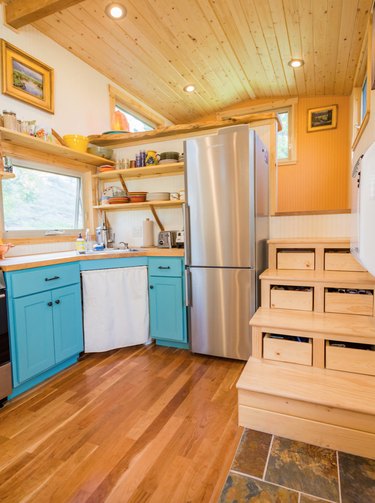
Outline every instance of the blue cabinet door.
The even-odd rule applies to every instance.
[[[11,337],[13,373],[13,384],[17,385],[41,373],[55,364],[54,342],[53,331],[53,308],[50,291],[40,293],[13,300],[14,316],[14,326],[10,333]]]
[[[55,353],[56,363],[61,362],[81,352],[83,348],[82,313],[81,306],[81,296],[80,285],[77,284],[57,289],[52,291],[53,313],[54,336],[55,344]]]
[[[167,277],[149,276],[150,324],[151,337],[158,340],[182,342],[186,342],[186,333],[184,319],[185,306],[183,304],[184,300],[183,293],[183,285],[181,277]]]

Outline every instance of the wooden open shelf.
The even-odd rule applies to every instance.
[[[122,169],[118,170],[107,171],[93,175],[93,178],[97,178],[103,180],[110,180],[118,178],[118,176],[122,176],[123,179],[148,178],[163,176],[169,176],[183,174],[184,170],[184,162],[175,162],[177,163],[161,164],[154,166],[149,166],[137,168]]]
[[[4,172],[0,171],[0,179],[11,179],[15,178],[15,174],[14,173]]]
[[[101,135],[94,135],[90,136],[90,143],[101,146],[114,147],[124,147],[168,140],[187,138],[211,129],[216,129],[228,126],[243,124],[249,124],[260,121],[273,119],[277,122],[279,131],[282,129],[281,124],[276,113],[272,112],[267,112],[263,113],[256,113],[243,116],[238,116],[230,118],[219,120],[161,127],[151,131],[134,133],[125,133]]]
[[[171,201],[148,201],[140,203],[129,203],[115,204],[97,205],[92,208],[105,211],[124,210],[122,211],[141,209],[147,209],[151,207],[160,208],[164,208],[177,207],[181,206],[186,201],[178,200]]]
[[[52,143],[47,142],[38,138],[1,127],[0,128],[0,139],[3,144],[7,142],[18,146],[27,148],[47,154],[66,158],[75,161],[94,166],[99,166],[105,164],[109,164],[113,165],[115,161],[108,160],[104,158],[87,153],[82,153],[66,147]]]

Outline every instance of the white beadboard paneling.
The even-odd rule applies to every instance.
[[[345,237],[350,236],[350,224],[351,214],[324,214],[322,215],[278,216],[270,217],[270,238],[284,238],[327,237]]]
[[[13,248],[11,248],[7,254],[7,257],[11,257],[28,255],[39,254],[51,253],[65,251],[70,251],[75,249],[75,242],[59,242],[55,243],[36,244],[24,245],[18,245]]]

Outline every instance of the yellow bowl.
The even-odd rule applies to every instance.
[[[87,148],[89,140],[86,136],[76,135],[65,135],[64,134],[63,139],[66,145],[70,148],[83,153],[87,151]]]

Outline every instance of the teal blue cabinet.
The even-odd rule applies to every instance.
[[[188,348],[186,324],[186,312],[184,292],[183,267],[183,260],[179,258],[160,257],[149,259],[149,292],[150,314],[150,333],[152,338],[160,345],[184,348]]]
[[[13,387],[13,397],[30,388],[63,369],[76,362],[83,347],[82,314],[79,264],[63,264],[56,266],[50,266],[12,272],[5,274],[8,292],[10,346],[11,352]]]
[[[76,284],[52,291],[53,313],[53,325],[55,348],[55,362],[59,363],[83,351],[82,322],[81,294],[80,285]]]
[[[19,384],[29,379],[54,365],[55,360],[54,349],[54,341],[51,335],[53,332],[53,319],[50,292],[43,292],[14,300],[14,317],[15,321],[14,334],[17,338],[17,342],[12,353],[13,383]]]

